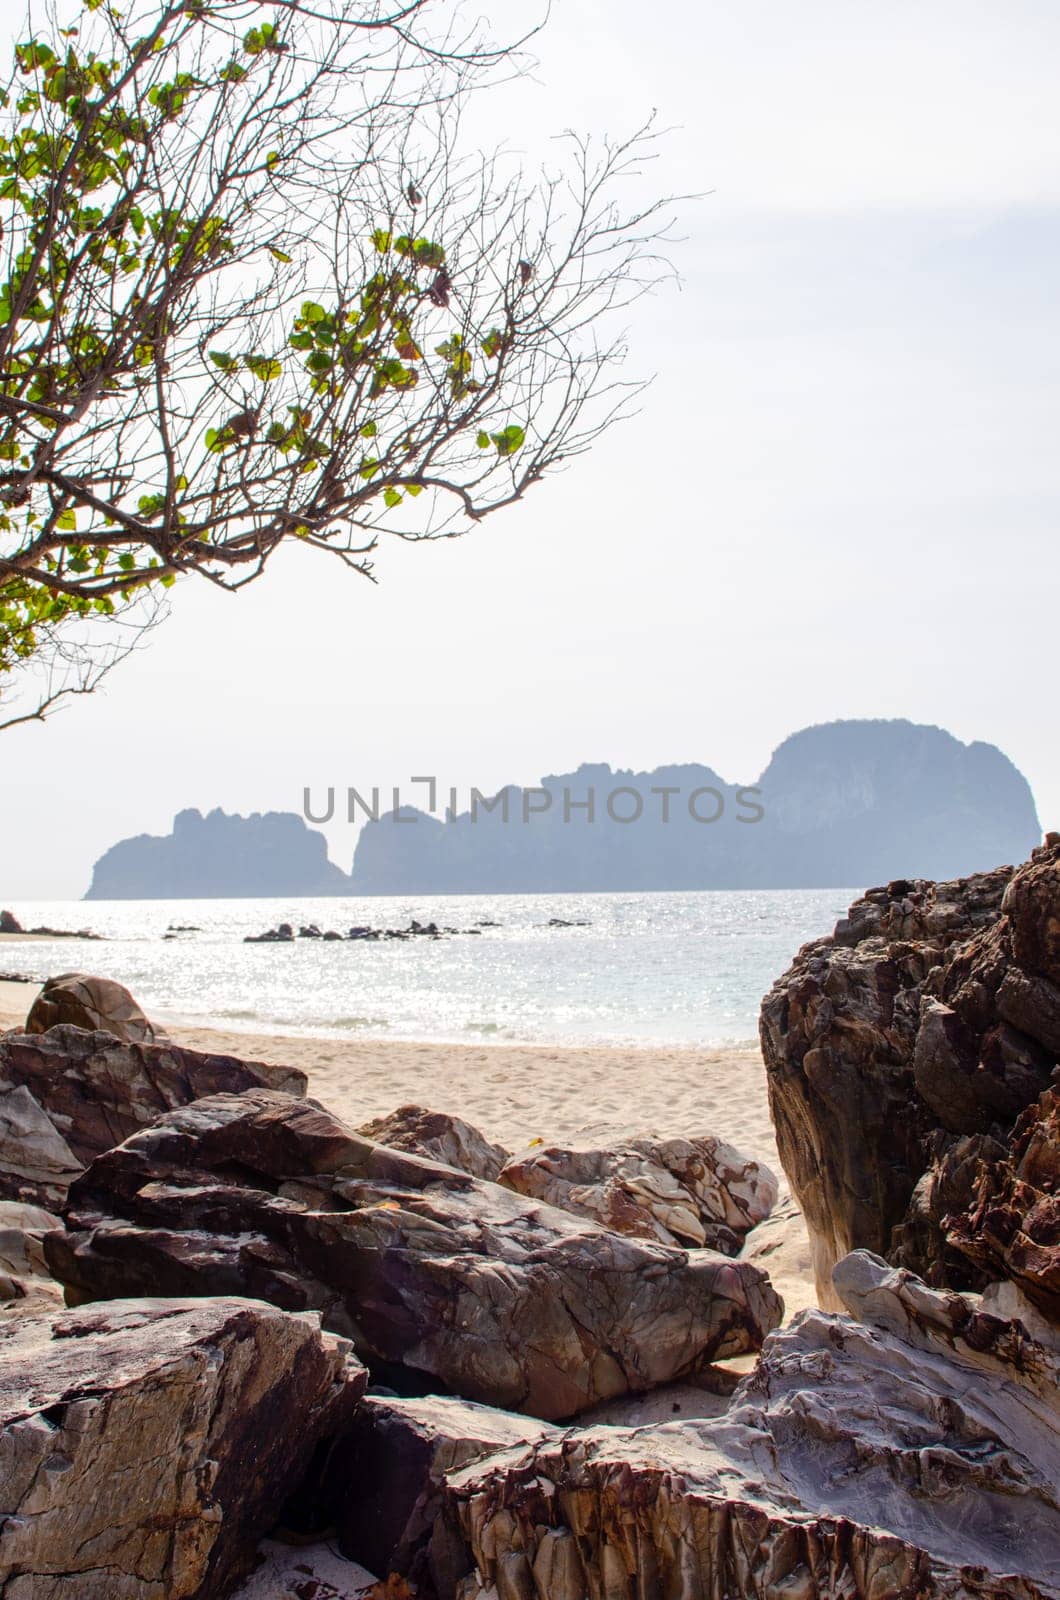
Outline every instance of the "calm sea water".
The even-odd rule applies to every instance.
[[[113,977],[127,985],[150,1015],[241,1030],[431,1040],[705,1046],[756,1039],[759,1000],[804,942],[829,932],[858,891],[834,890],[562,895],[442,896],[380,898],[12,903],[22,926],[88,927],[107,937],[104,943],[5,940],[0,945],[0,970],[44,976],[77,969]],[[498,923],[475,936],[399,941],[246,945],[242,938],[284,921],[343,931],[354,925],[404,927],[413,919],[464,928],[486,920]],[[550,917],[587,922],[588,926],[549,928]],[[164,938],[170,924],[194,925],[197,931]]]

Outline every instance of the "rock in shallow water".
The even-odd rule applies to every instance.
[[[448,1483],[442,1517],[451,1541],[463,1548],[466,1577],[457,1585],[438,1572],[441,1600],[543,1596],[550,1600],[591,1600],[630,1595],[643,1600],[1038,1600],[1060,1595],[1060,1464],[1055,1357],[1030,1341],[1020,1325],[984,1316],[958,1296],[939,1293],[865,1253],[842,1263],[837,1286],[866,1323],[813,1310],[768,1340],[756,1370],[740,1386],[724,1418],[648,1428],[579,1430],[465,1469]]]
[[[366,1380],[343,1342],[321,1334],[314,1318],[288,1317],[267,1305],[230,1298],[185,1302],[144,1299],[82,1308],[0,1325],[0,1592],[6,1600],[216,1600],[252,1566],[256,1546],[301,1478],[318,1439],[346,1423]]]
[[[326,1326],[352,1336],[360,1355],[402,1383],[430,1381],[471,1399],[546,1418],[566,1417],[603,1398],[654,1386],[716,1359],[756,1349],[783,1311],[763,1272],[707,1251],[690,1253],[620,1236],[444,1166],[386,1148],[354,1133],[316,1103],[254,1089],[242,1095],[216,1095],[171,1113],[95,1161],[71,1189],[66,1215],[70,1234],[49,1236],[46,1249],[52,1270],[78,1300],[148,1292],[253,1294],[291,1310],[320,1309]]]

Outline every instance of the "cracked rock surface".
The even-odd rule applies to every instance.
[[[688,1252],[625,1237],[442,1165],[384,1147],[354,1133],[318,1104],[256,1089],[241,1095],[216,1095],[175,1111],[97,1159],[71,1189],[65,1216],[70,1233],[49,1235],[45,1246],[52,1271],[76,1300],[164,1291],[175,1294],[246,1293],[291,1310],[318,1309],[327,1327],[353,1338],[358,1354],[385,1377],[390,1371],[479,1401],[549,1419],[569,1416],[603,1398],[649,1388],[722,1357],[755,1350],[782,1315],[782,1305],[762,1270],[706,1251]]]
[[[498,1180],[515,1191],[581,1215],[588,1216],[616,1232],[679,1246],[710,1247],[735,1256],[748,1232],[767,1217],[777,1201],[777,1180],[767,1167],[715,1137],[681,1138],[644,1137],[622,1140],[603,1148],[546,1146],[509,1160]]]
[[[166,1041],[166,1034],[150,1022],[128,989],[114,980],[75,972],[58,975],[47,979],[32,1005],[26,1020],[25,1032],[29,1034],[41,1033],[59,1025],[71,1025],[90,1032],[103,1031],[125,1042],[153,1043]]]
[[[757,1367],[740,1385],[724,1417],[636,1429],[579,1429],[471,1466],[448,1479],[443,1516],[450,1538],[463,1548],[462,1574],[455,1583],[441,1567],[436,1588],[442,1599],[603,1600],[634,1594],[638,1600],[1007,1600],[1055,1600],[1060,1593],[1060,1516],[1056,1356],[1028,1338],[1022,1324],[983,1314],[970,1298],[935,1290],[867,1253],[855,1253],[839,1266],[836,1289],[863,1321],[813,1310],[768,1340]]]
[[[236,1091],[259,1086],[304,1096],[307,1079],[301,1071],[199,1052],[168,1044],[124,1042],[111,1035],[63,1024],[38,1034],[0,1034],[0,1198],[31,1202],[53,1210],[61,1204],[71,1180],[90,1161],[166,1111],[222,1089]]]
[[[808,1222],[820,1303],[835,1306],[831,1269],[849,1251],[866,1247],[938,1284],[972,1291],[1011,1277],[1039,1306],[1056,1312],[1060,1282],[1060,1157],[1055,1096],[1060,1045],[1060,845],[1048,844],[1017,870],[1005,868],[948,883],[900,882],[866,893],[831,937],[806,946],[763,1002],[760,1030],[781,1161]]]
[[[379,1143],[449,1165],[483,1179],[495,1182],[509,1155],[507,1150],[489,1140],[477,1129],[462,1119],[447,1113],[433,1111],[415,1104],[407,1104],[389,1114],[362,1125],[357,1132]]]
[[[143,1299],[51,1313],[0,1324],[0,1595],[5,1600],[218,1600],[250,1569],[257,1545],[302,1475],[318,1439],[347,1420],[367,1375],[351,1361],[346,1343],[321,1333],[315,1319],[285,1316],[268,1305],[229,1298],[192,1301]]]

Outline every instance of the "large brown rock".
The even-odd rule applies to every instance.
[[[631,1595],[644,1600],[1029,1600],[1060,1596],[1060,1511],[1056,1357],[1027,1339],[1022,1325],[983,1315],[959,1296],[941,1293],[863,1253],[841,1264],[838,1289],[865,1322],[812,1310],[768,1340],[756,1369],[738,1388],[728,1412],[720,1418],[637,1429],[601,1428],[573,1432],[472,1466],[448,1479],[442,1516],[453,1546],[463,1545],[463,1581],[453,1585],[451,1549],[435,1580],[441,1598],[591,1600]]]
[[[495,1182],[509,1156],[504,1148],[490,1141],[477,1129],[462,1119],[447,1113],[436,1112],[415,1104],[406,1104],[388,1115],[363,1124],[358,1130],[364,1136],[382,1144],[452,1166],[479,1178]]]
[[[1057,1063],[1060,968],[1053,928],[1060,917],[1060,847],[1050,844],[1017,871],[1006,868],[950,883],[898,883],[867,893],[831,937],[806,946],[762,1003],[761,1032],[779,1152],[810,1229],[820,1303],[832,1305],[831,1268],[850,1250],[864,1247],[908,1266],[935,1283],[978,1290],[1004,1261],[964,1247],[965,1233],[945,1220],[973,1202],[974,1177],[967,1141],[981,1140],[980,1156],[994,1160],[1008,1148],[1018,1117],[1045,1092]]]
[[[6,1600],[220,1600],[250,1568],[258,1541],[276,1520],[322,1437],[345,1426],[365,1380],[343,1341],[321,1334],[313,1318],[293,1318],[259,1303],[225,1298],[187,1302],[149,1299],[94,1306],[0,1324],[0,1592]]]
[[[543,1146],[507,1162],[498,1181],[519,1193],[594,1219],[613,1231],[674,1245],[714,1248],[735,1256],[748,1232],[768,1215],[777,1201],[777,1181],[767,1167],[715,1137],[679,1138],[646,1137],[618,1140],[606,1146]]]
[[[92,1159],[169,1110],[215,1092],[262,1086],[302,1097],[307,1083],[302,1071],[165,1045],[122,1042],[108,1034],[62,1025],[40,1034],[0,1034],[0,1198],[33,1202],[54,1210],[61,1205],[71,1178]]]
[[[240,1095],[217,1095],[172,1112],[97,1160],[71,1188],[66,1214],[70,1234],[48,1237],[51,1269],[77,1299],[146,1293],[250,1293],[292,1310],[319,1309],[327,1326],[352,1337],[362,1358],[403,1384],[429,1379],[467,1398],[547,1418],[568,1416],[600,1399],[653,1386],[718,1358],[756,1349],[783,1312],[764,1272],[709,1252],[688,1253],[623,1237],[444,1166],[367,1141],[314,1102],[257,1090]]]
[[[74,972],[55,976],[47,979],[31,1007],[25,1025],[26,1034],[40,1033],[59,1025],[70,1025],[90,1031],[104,1031],[123,1041],[144,1043],[165,1042],[167,1035],[150,1022],[128,989],[111,979]]]
[[[366,1395],[330,1462],[329,1477],[336,1491],[333,1509],[341,1551],[381,1577],[395,1573],[412,1581],[418,1591],[435,1587],[440,1570],[448,1567],[449,1553],[445,1538],[433,1537],[447,1477],[474,1462],[504,1450],[558,1436],[558,1429],[530,1418],[456,1398],[436,1395],[414,1398]]]

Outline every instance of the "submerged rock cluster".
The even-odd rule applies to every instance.
[[[346,1600],[378,1579],[377,1600],[1053,1600],[1060,1598],[1060,841],[1023,866],[946,884],[894,883],[859,900],[831,939],[806,947],[763,1004],[763,1039],[781,1158],[812,1235],[822,1306],[785,1325],[755,1236],[792,1212],[772,1173],[706,1133],[508,1152],[459,1119],[413,1105],[354,1130],[309,1098],[301,1074],[71,1025],[0,1037],[0,1595],[9,1600]],[[633,1428],[586,1414],[601,1401],[679,1381],[670,1420]],[[113,1017],[139,1027],[131,999],[107,995]],[[742,1375],[717,1365],[740,1353]]]

